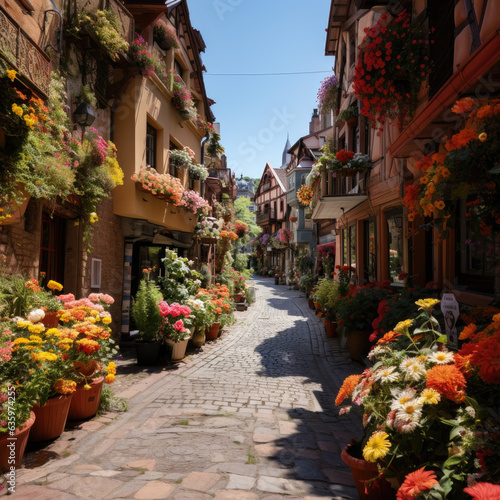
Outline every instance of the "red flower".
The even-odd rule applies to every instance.
[[[417,497],[423,491],[431,489],[434,484],[439,484],[433,471],[425,471],[423,467],[407,475],[403,483],[397,493],[397,500],[412,500]]]
[[[489,483],[476,483],[475,485],[464,489],[464,492],[472,496],[472,500],[500,500],[500,485],[496,485]]]

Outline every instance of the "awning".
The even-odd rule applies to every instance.
[[[368,199],[366,195],[357,195],[331,196],[323,196],[318,202],[314,210],[311,218],[314,220],[331,219],[336,219],[341,217],[350,210],[354,208]]]

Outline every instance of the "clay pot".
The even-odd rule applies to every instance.
[[[316,310],[320,310],[321,308],[321,304],[317,302],[313,302],[314,306]]]
[[[54,439],[58,437],[63,433],[68,415],[70,405],[73,394],[68,394],[57,396],[48,400],[43,406],[35,405],[32,409],[36,416],[35,422],[31,429],[29,436],[29,440],[33,442],[44,441]]]
[[[220,326],[219,322],[215,323],[213,323],[209,329],[207,329],[206,335],[206,339],[209,340],[213,340],[217,338]]]
[[[372,485],[365,494],[365,486],[364,481],[377,477],[378,473],[377,464],[356,458],[349,453],[350,449],[352,445],[348,445],[341,451],[341,458],[345,464],[350,467],[353,476],[360,500],[390,500],[395,499],[396,493],[389,483],[384,478],[380,479],[372,484]]]
[[[324,323],[327,335],[327,336],[331,338],[336,337],[337,331],[336,333],[337,327],[337,323],[326,319]]]
[[[68,420],[80,420],[94,416],[97,412],[99,405],[104,380],[104,376],[91,381],[90,385],[90,389],[86,390],[84,388],[85,383],[78,384],[75,392],[72,397],[68,415]]]
[[[243,297],[244,297],[243,293],[237,293],[234,295],[234,299],[236,303],[240,303],[243,302]]]
[[[15,431],[14,436],[10,436],[9,432],[0,434],[0,474],[9,471],[13,465],[16,469],[20,467],[27,443],[30,431],[35,421],[36,417],[34,412],[31,412],[30,417],[20,428],[16,428]],[[11,445],[11,443],[15,443],[13,448],[7,447],[7,445]],[[16,438],[15,441],[8,440],[12,437]],[[10,463],[13,459],[14,461]]]
[[[353,330],[348,332],[347,339],[347,345],[349,352],[350,358],[357,361],[361,359],[361,356],[365,355],[369,352],[370,346],[369,335],[370,337],[370,332],[366,330]]]

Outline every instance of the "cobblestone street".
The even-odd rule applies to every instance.
[[[153,369],[136,378],[120,376],[122,366],[118,363],[117,396],[128,398],[129,412],[109,414],[85,422],[68,431],[42,451],[46,457],[42,466],[29,458],[37,453],[32,450],[27,453],[28,466],[18,470],[16,499],[118,499],[229,500],[341,498],[358,498],[350,472],[340,459],[340,451],[353,437],[361,435],[361,428],[351,416],[339,416],[334,404],[335,394],[346,375],[363,370],[363,366],[350,361],[346,351],[341,351],[338,339],[327,338],[323,324],[309,308],[303,293],[279,286],[269,279],[256,278],[257,300],[246,312],[236,312],[238,322],[214,342],[205,345],[202,352],[190,355],[173,370]]]

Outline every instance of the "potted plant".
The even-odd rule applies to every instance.
[[[212,157],[212,162],[216,162],[219,156],[225,152],[224,147],[220,143],[221,138],[219,134],[215,131],[211,133],[210,138],[207,144],[206,150],[208,155]]]
[[[349,296],[339,299],[336,303],[335,308],[335,312],[338,319],[338,324],[343,326],[347,332],[347,344],[349,352],[349,356],[354,360],[359,360],[362,355],[366,355],[370,347],[369,337],[372,332],[371,327],[372,322],[377,316],[377,312],[379,303],[390,295],[391,291],[387,289],[391,282],[384,282],[380,284],[369,285],[354,292],[353,296]]]
[[[158,363],[162,341],[160,333],[163,323],[163,319],[158,309],[157,305],[163,298],[162,294],[159,287],[155,283],[144,278],[141,280],[137,294],[132,304],[132,317],[139,331],[139,337],[134,343],[138,365],[154,365]]]
[[[183,150],[174,149],[169,151],[169,163],[174,166],[178,169],[182,169],[184,170],[189,168],[191,164],[194,160],[194,152],[188,148],[184,148]]]
[[[331,113],[335,109],[336,105],[337,96],[339,88],[339,82],[337,76],[333,74],[323,80],[319,89],[317,97],[319,110],[321,114],[325,115]]]
[[[361,113],[367,117],[373,128],[382,130],[386,122],[393,121],[401,128],[411,119],[418,105],[418,97],[422,84],[430,71],[429,58],[429,32],[418,18],[412,16],[411,11],[404,10],[397,16],[391,19],[388,14],[383,14],[373,27],[365,29],[366,34],[359,51],[353,84],[355,94],[360,101]]]
[[[441,334],[439,323],[432,312],[440,300],[427,298],[415,301],[420,313],[416,318],[404,320],[396,325],[379,340],[368,356],[374,365],[359,375],[352,375],[346,378],[336,398],[335,405],[340,405],[350,398],[356,405],[341,408],[341,415],[356,407],[363,410],[364,435],[360,444],[362,456],[358,459],[373,466],[373,477],[357,488],[361,496],[366,486],[370,492],[381,477],[389,478],[398,491],[398,498],[469,498],[464,492],[479,498],[493,498],[498,495],[498,486],[500,479],[498,434],[500,430],[498,407],[500,403],[500,372],[493,362],[497,355],[492,351],[498,349],[499,315],[493,316],[487,326],[480,329],[473,323],[466,326],[459,335],[464,343],[458,352],[451,352],[446,348],[447,336]]]
[[[358,119],[358,107],[356,102],[344,110],[340,111],[337,116],[337,120],[345,122],[350,126],[356,126]]]
[[[161,334],[165,341],[172,346],[172,361],[179,361],[184,357],[188,341],[190,337],[190,332],[186,327],[185,322],[191,313],[191,309],[186,305],[181,305],[177,303],[171,303],[170,305],[165,301],[160,301],[157,306],[162,319]]]
[[[195,298],[190,298],[187,303],[191,310],[191,315],[192,325],[196,328],[191,339],[192,344],[196,347],[201,347],[205,342],[206,338],[205,333],[206,329],[214,323],[216,318],[214,313],[215,307],[210,301],[209,296],[203,295],[201,297]]]
[[[179,42],[174,29],[169,26],[162,20],[158,20],[155,24],[153,31],[153,37],[154,41],[158,44],[161,49],[166,50],[170,50],[171,48],[178,49],[179,47]]]
[[[205,181],[208,177],[209,173],[206,167],[203,165],[196,163],[191,163],[189,166],[189,176],[195,180]]]

